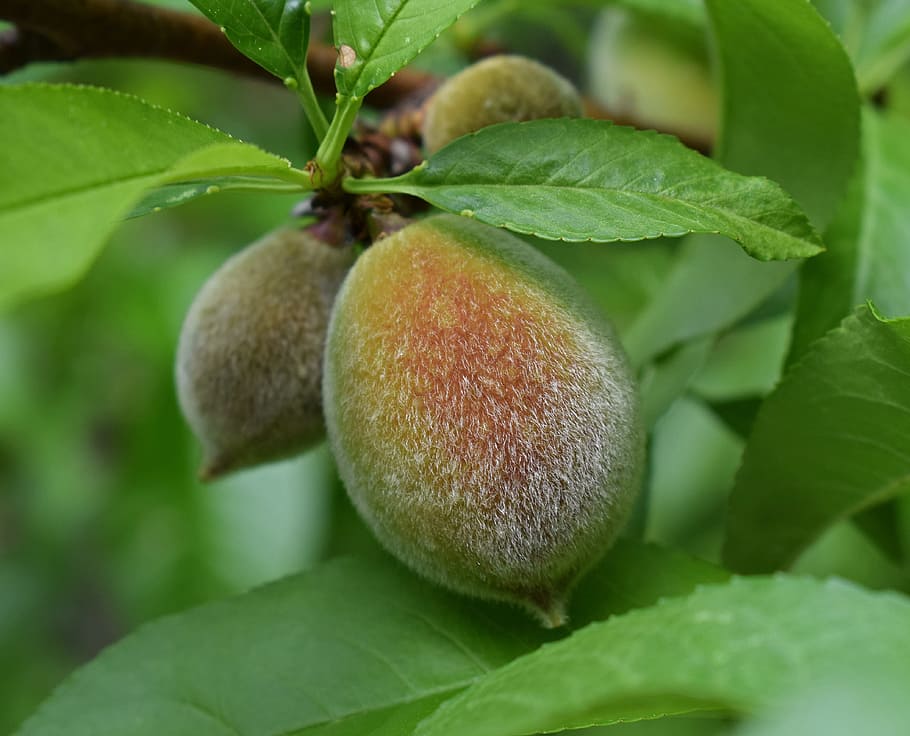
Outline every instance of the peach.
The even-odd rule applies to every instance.
[[[565,622],[567,594],[575,580],[610,545],[627,515],[640,482],[643,460],[643,435],[636,388],[627,360],[612,328],[567,273],[529,245],[504,231],[461,217],[440,214],[411,225],[367,249],[346,278],[332,312],[325,355],[324,396],[328,435],[346,488],[361,514],[387,549],[423,575],[459,592],[520,603],[538,614],[547,626]]]
[[[573,84],[556,72],[534,60],[522,56],[500,55],[487,58],[470,66],[447,80],[432,96],[426,106],[423,128],[424,145],[429,153],[435,152],[456,138],[496,123],[526,121],[544,118],[579,117],[582,111],[581,99]]]
[[[178,398],[187,421],[203,444],[204,460],[199,476],[210,479],[234,470],[301,452],[324,437],[321,390],[322,354],[331,305],[345,275],[353,261],[353,249],[332,247],[303,230],[283,229],[271,233],[229,259],[202,287],[188,313],[181,332],[176,363]]]

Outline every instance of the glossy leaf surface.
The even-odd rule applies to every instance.
[[[910,319],[884,320],[864,305],[818,341],[794,364],[760,410],[731,496],[725,551],[726,562],[740,572],[763,572],[786,566],[828,527],[854,513],[910,490]]]
[[[590,626],[567,639],[546,646],[485,677],[441,707],[420,725],[418,736],[510,736],[705,710],[749,712],[835,671],[874,672],[886,666],[910,679],[910,666],[904,654],[910,643],[910,603],[903,596],[874,594],[844,583],[782,577],[775,578],[737,579]]]
[[[750,255],[763,260],[807,257],[820,252],[820,239],[797,206],[777,185],[766,179],[736,175],[679,143],[675,138],[592,120],[553,119],[491,126],[452,142],[415,170],[397,179],[349,182],[353,191],[390,191],[411,194],[451,212],[460,213],[496,226],[549,239],[604,242],[684,235],[693,232],[723,233],[740,243]]]

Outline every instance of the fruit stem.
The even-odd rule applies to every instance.
[[[324,138],[319,147],[313,162],[315,166],[313,178],[317,188],[325,188],[334,184],[341,174],[343,168],[341,156],[344,145],[351,130],[362,102],[362,98],[338,95],[335,113]]]

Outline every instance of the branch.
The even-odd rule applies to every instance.
[[[0,75],[38,61],[63,61],[98,58],[155,58],[199,65],[279,83],[278,79],[236,50],[217,25],[200,15],[167,9],[130,0],[0,0],[0,19],[10,21],[18,27],[0,32]],[[391,130],[412,128],[421,102],[440,80],[432,75],[406,67],[367,96],[367,103],[376,108],[388,110],[409,102],[403,109],[392,113]],[[307,67],[315,90],[328,96],[335,95],[334,74],[337,52],[330,44],[310,42]],[[586,100],[586,115],[635,126],[638,121],[621,119]],[[685,144],[704,152],[710,149],[711,142],[679,136]]]
[[[276,82],[280,81],[236,50],[217,26],[202,16],[126,0],[0,0],[0,17],[19,27],[0,33],[0,75],[38,61],[64,61],[99,58],[156,58],[205,66]],[[368,103],[378,108],[388,108],[436,81],[430,74],[405,69],[368,96]],[[311,42],[308,57],[308,68],[316,91],[334,96],[334,68],[337,56],[335,49],[327,44]]]

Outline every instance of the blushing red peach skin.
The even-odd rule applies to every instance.
[[[524,604],[550,626],[564,623],[567,593],[576,579],[610,544],[625,518],[640,482],[643,442],[636,390],[628,364],[613,330],[568,274],[524,242],[501,230],[460,217],[441,215],[413,224],[366,250],[347,277],[334,306],[328,332],[323,390],[328,433],[343,481],[356,507],[384,545],[421,574],[460,592]]]

